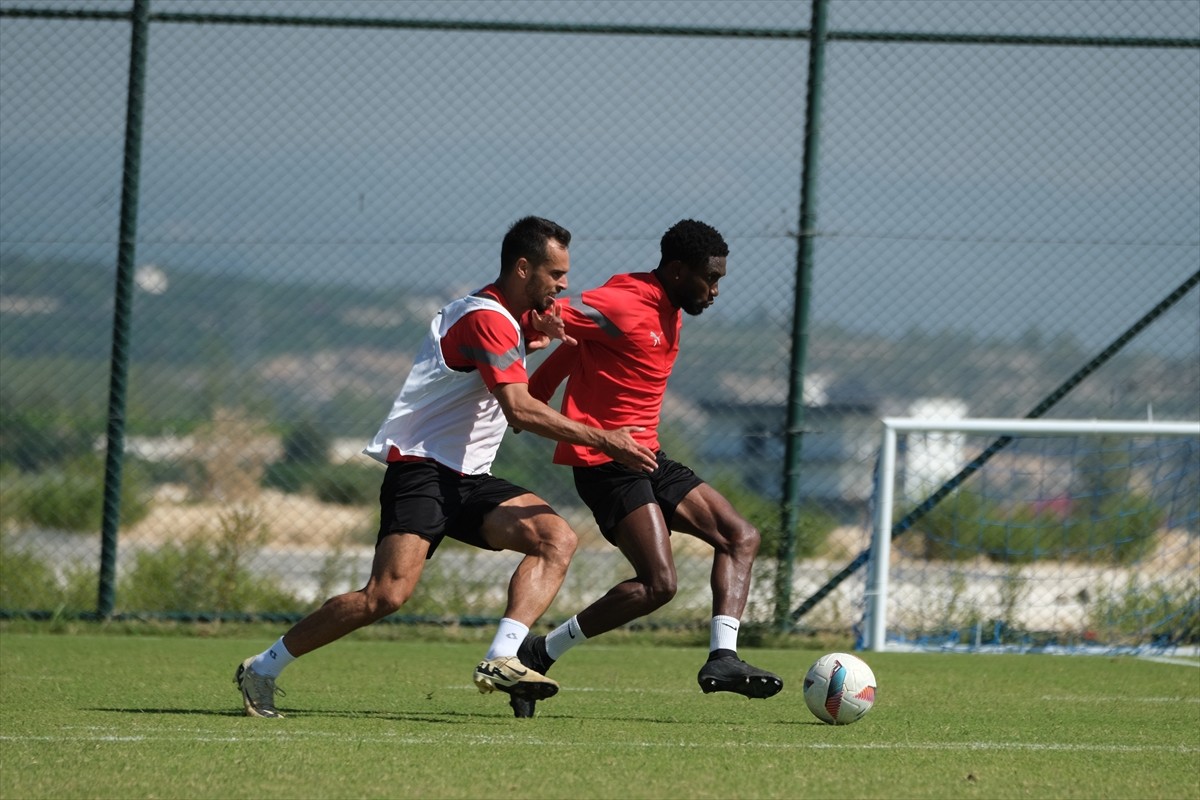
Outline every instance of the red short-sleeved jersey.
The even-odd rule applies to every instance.
[[[507,318],[497,311],[481,309],[467,314],[450,328],[442,338],[441,344],[442,356],[452,369],[463,371],[477,371],[490,393],[500,385],[514,383],[527,383],[528,379],[520,338]],[[505,302],[493,283],[476,293],[502,304]],[[397,448],[391,447],[386,457],[389,462],[410,459],[423,460],[423,458],[404,456]],[[523,336],[527,337],[531,331],[529,313],[520,318]]]
[[[497,385],[512,383],[525,383],[529,380],[522,354],[521,343],[510,322],[497,311],[481,310],[468,314],[451,327],[442,340],[442,352],[447,364],[453,369],[462,370],[477,369],[489,391],[494,391]],[[503,299],[493,283],[476,293],[504,304]],[[523,329],[528,329],[526,316],[520,319]]]
[[[625,426],[639,426],[646,430],[632,434],[638,442],[658,451],[657,429],[663,397],[678,351],[682,319],[680,310],[671,304],[658,278],[652,273],[617,274],[602,286],[582,292],[580,307],[561,304],[566,332],[580,342],[575,347],[560,344],[530,378],[530,394],[546,402],[564,377],[568,377],[561,412],[573,420],[609,430]],[[589,467],[612,460],[596,449],[561,442],[555,450],[554,463]]]

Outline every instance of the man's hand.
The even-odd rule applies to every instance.
[[[533,326],[540,336],[527,338],[527,351],[536,351],[549,345],[551,339],[559,339],[565,344],[574,346],[578,344],[577,340],[566,334],[559,304],[556,301],[544,315],[533,309],[529,314]]]
[[[625,427],[604,432],[605,444],[599,449],[616,461],[636,471],[652,473],[658,466],[656,456],[653,450],[637,442],[632,436],[632,432],[643,431],[643,427]]]

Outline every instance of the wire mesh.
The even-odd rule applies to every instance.
[[[441,304],[494,278],[505,227],[527,213],[551,217],[573,231],[571,294],[621,272],[653,269],[660,234],[680,218],[699,218],[721,229],[732,249],[718,305],[687,323],[661,425],[667,451],[722,489],[765,534],[748,619],[770,620],[792,348],[807,348],[800,521],[793,595],[800,599],[865,546],[878,418],[935,402],[971,416],[1020,416],[1188,277],[1200,262],[1200,15],[1194,2],[830,2],[819,150],[811,319],[804,341],[791,341],[806,103],[809,3],[289,2],[285,0],[152,2],[142,149],[117,603],[118,612],[299,614],[330,593],[362,585],[374,537],[379,471],[359,453],[390,406],[429,318]],[[130,37],[129,1],[0,3],[0,434],[5,610],[94,609]],[[1195,289],[1055,407],[1054,417],[1200,418],[1200,294]],[[580,507],[567,470],[550,465],[551,443],[510,435],[496,472],[536,489],[574,523],[585,543],[548,618],[561,618],[629,573]],[[451,548],[431,564],[412,614],[457,619],[497,615],[512,559]],[[650,620],[678,625],[707,618],[710,554],[677,536],[681,595]],[[848,590],[806,624],[843,629],[852,622]]]

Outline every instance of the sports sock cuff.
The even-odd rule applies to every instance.
[[[487,659],[516,655],[520,644],[528,634],[529,630],[527,626],[516,620],[506,617],[501,619],[496,633],[486,655]]]
[[[548,634],[545,641],[547,655],[553,660],[557,661],[565,652],[573,647],[586,641],[587,637],[579,627],[577,617],[573,616],[566,622],[559,626]]]
[[[251,668],[258,674],[269,677],[278,677],[282,670],[296,658],[287,650],[282,635],[275,644],[257,656],[251,664]]]
[[[740,621],[736,618],[725,615],[713,615],[710,631],[710,651],[721,649],[736,651],[738,634],[740,627]]]

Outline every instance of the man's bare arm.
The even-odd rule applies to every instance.
[[[493,393],[499,402],[509,424],[517,430],[528,431],[554,440],[587,446],[597,449],[629,468],[639,471],[651,472],[658,467],[655,454],[650,448],[635,441],[630,432],[642,429],[627,427],[607,431],[571,420],[530,395],[526,383],[512,383],[497,386]]]

